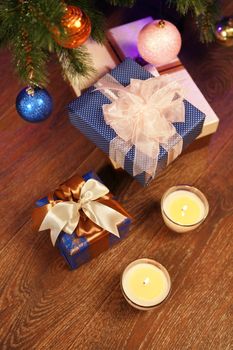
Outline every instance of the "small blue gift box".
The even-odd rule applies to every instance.
[[[102,109],[102,105],[112,103],[104,94],[92,86],[82,95],[71,102],[68,107],[70,120],[72,124],[101,149],[109,155],[109,150],[110,142],[117,136],[114,130],[105,122]],[[174,126],[177,132],[183,139],[183,150],[196,139],[201,132],[205,118],[205,114],[192,105],[188,101],[184,100],[185,112],[185,122],[173,123]],[[144,80],[154,77],[131,59],[126,59],[110,72],[111,76],[117,80],[121,85],[126,86],[130,84],[130,78]],[[160,171],[165,169],[168,163],[168,153],[160,144],[160,150],[158,158],[158,165],[155,174],[156,176]],[[133,146],[128,152],[125,157],[124,164],[124,169],[133,176],[133,166],[135,155],[135,147]],[[146,185],[152,178],[148,178],[144,172],[134,177],[143,185]]]
[[[114,198],[110,195],[112,204],[117,203],[118,210],[123,214],[126,218],[122,223],[117,226],[120,237],[120,239],[102,228],[99,234],[94,233],[87,236],[77,236],[76,232],[71,233],[73,234],[68,234],[63,231],[61,231],[56,241],[56,246],[68,264],[71,269],[75,269],[97,256],[126,237],[129,232],[130,225],[132,220],[128,213],[126,212],[120,204],[116,202]],[[44,197],[36,202],[36,207],[42,207],[46,206],[49,202],[49,197],[51,202],[51,196],[49,195],[48,197]],[[90,179],[94,179],[101,182],[97,175],[93,172],[89,172],[83,176],[83,180],[87,181]],[[39,208],[34,210],[34,219],[37,214],[38,218],[38,214]],[[60,198],[53,194],[52,199],[56,200]],[[71,178],[71,179],[64,183],[63,185],[67,186],[68,182],[75,178]],[[111,203],[109,205],[111,208]]]

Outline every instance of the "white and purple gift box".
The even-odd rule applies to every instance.
[[[98,147],[112,158],[111,145],[118,136],[112,127],[105,122],[103,111],[103,105],[112,104],[111,98],[101,90],[98,90],[98,84],[91,87],[83,94],[71,102],[68,107],[70,119],[71,123],[77,128]],[[182,151],[196,139],[201,132],[206,115],[187,101],[183,100],[185,113],[183,122],[177,122],[173,123],[177,133],[182,141]],[[133,145],[123,157],[122,167],[140,183],[144,186],[148,184],[155,176],[167,167],[167,165],[177,156],[171,156],[173,149],[168,149],[159,144],[159,152],[156,163],[156,168],[150,177],[142,168],[140,173],[135,176],[135,146]],[[113,79],[120,83],[124,88],[130,84],[131,79],[147,80],[154,76],[131,59],[126,59],[109,73]],[[118,159],[112,159],[117,162]],[[153,118],[153,114],[149,118]],[[124,116],[127,120],[127,115]]]

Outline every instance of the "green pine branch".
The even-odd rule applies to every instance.
[[[168,5],[174,5],[179,13],[184,16],[186,15],[189,10],[195,17],[197,26],[200,33],[200,38],[201,42],[206,42],[206,43],[210,42],[214,40],[214,36],[215,24],[219,15],[219,5],[217,0],[168,0]]]
[[[219,18],[219,16],[220,10],[218,1],[214,0],[216,1],[211,1],[206,8],[206,11],[198,16],[196,18],[197,27],[199,28],[201,42],[207,42],[205,43],[211,42],[215,39],[215,35],[214,37],[216,23]]]
[[[75,81],[77,78],[80,82],[84,77],[86,78],[90,77],[94,74],[95,70],[90,56],[86,48],[82,46],[76,49],[66,49],[62,47],[55,43],[54,46],[54,51],[57,55],[59,61],[63,69],[63,78],[69,82]]]
[[[106,2],[107,2],[114,6],[123,6],[132,7],[136,1],[137,0],[106,0]]]
[[[65,32],[61,22],[65,13],[66,5],[74,5],[79,7],[90,17],[92,28],[91,35],[94,40],[98,42],[104,42],[105,22],[103,15],[98,9],[98,5],[96,0],[18,0],[0,0],[0,45],[7,46],[11,49],[13,58],[14,65],[19,76],[24,83],[34,85],[45,86],[48,80],[46,65],[50,52],[55,52],[63,68],[65,77],[72,80],[76,75],[80,79],[87,77],[93,72],[93,65],[89,55],[83,46],[76,49],[68,49],[60,47],[55,41],[56,33],[65,38]],[[214,27],[217,13],[217,0],[166,0],[171,4],[175,5],[179,13],[185,15],[189,10],[193,13],[200,31],[201,40],[207,42],[213,38]],[[104,0],[109,4],[117,6],[132,6],[136,0]]]
[[[0,0],[0,45],[7,46],[12,50],[13,62],[17,72],[22,81],[26,84],[45,86],[48,80],[46,67],[46,63],[48,59],[48,54],[52,52],[56,53],[63,68],[65,77],[71,79],[76,75],[81,79],[81,77],[87,77],[93,73],[93,65],[90,57],[84,47],[72,50],[60,47],[55,40],[56,33],[65,37],[64,29],[61,24],[62,17],[64,16],[66,6],[64,1],[52,0],[49,1],[45,0],[10,0],[6,1]],[[84,0],[74,1],[70,0],[65,3],[72,4],[81,8],[90,18],[92,26],[91,37],[98,42],[104,42],[105,22],[102,13],[93,5],[93,1]]]
[[[48,56],[46,52],[41,48],[31,44],[28,38],[25,38],[21,32],[19,32],[15,39],[11,44],[11,47],[13,55],[13,63],[16,70],[22,81],[23,82],[28,85],[33,85],[44,86],[47,84],[48,80],[46,67],[46,63]]]
[[[60,25],[65,8],[63,2],[59,3],[55,0],[50,0],[49,5],[48,6],[48,1],[36,1],[34,0],[22,2],[16,0],[0,1],[0,41],[2,45],[7,46],[11,49],[13,58],[13,63],[20,78],[26,85],[34,85],[45,86],[48,80],[47,77],[46,63],[48,59],[49,44],[53,41],[53,34],[51,30],[55,24],[61,31],[62,29]],[[54,11],[50,10],[54,7]]]

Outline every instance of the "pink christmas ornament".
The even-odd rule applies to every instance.
[[[175,59],[179,52],[181,47],[181,36],[177,28],[171,23],[167,21],[163,20],[156,20],[148,24],[143,27],[138,36],[138,49],[143,59],[149,63],[156,65],[160,65],[168,63]]]

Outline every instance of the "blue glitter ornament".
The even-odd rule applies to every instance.
[[[16,99],[16,107],[17,111],[21,117],[25,120],[29,122],[35,123],[43,121],[47,119],[52,112],[53,104],[52,98],[48,92],[44,89],[37,87],[34,88],[30,87],[26,87],[21,90]]]

